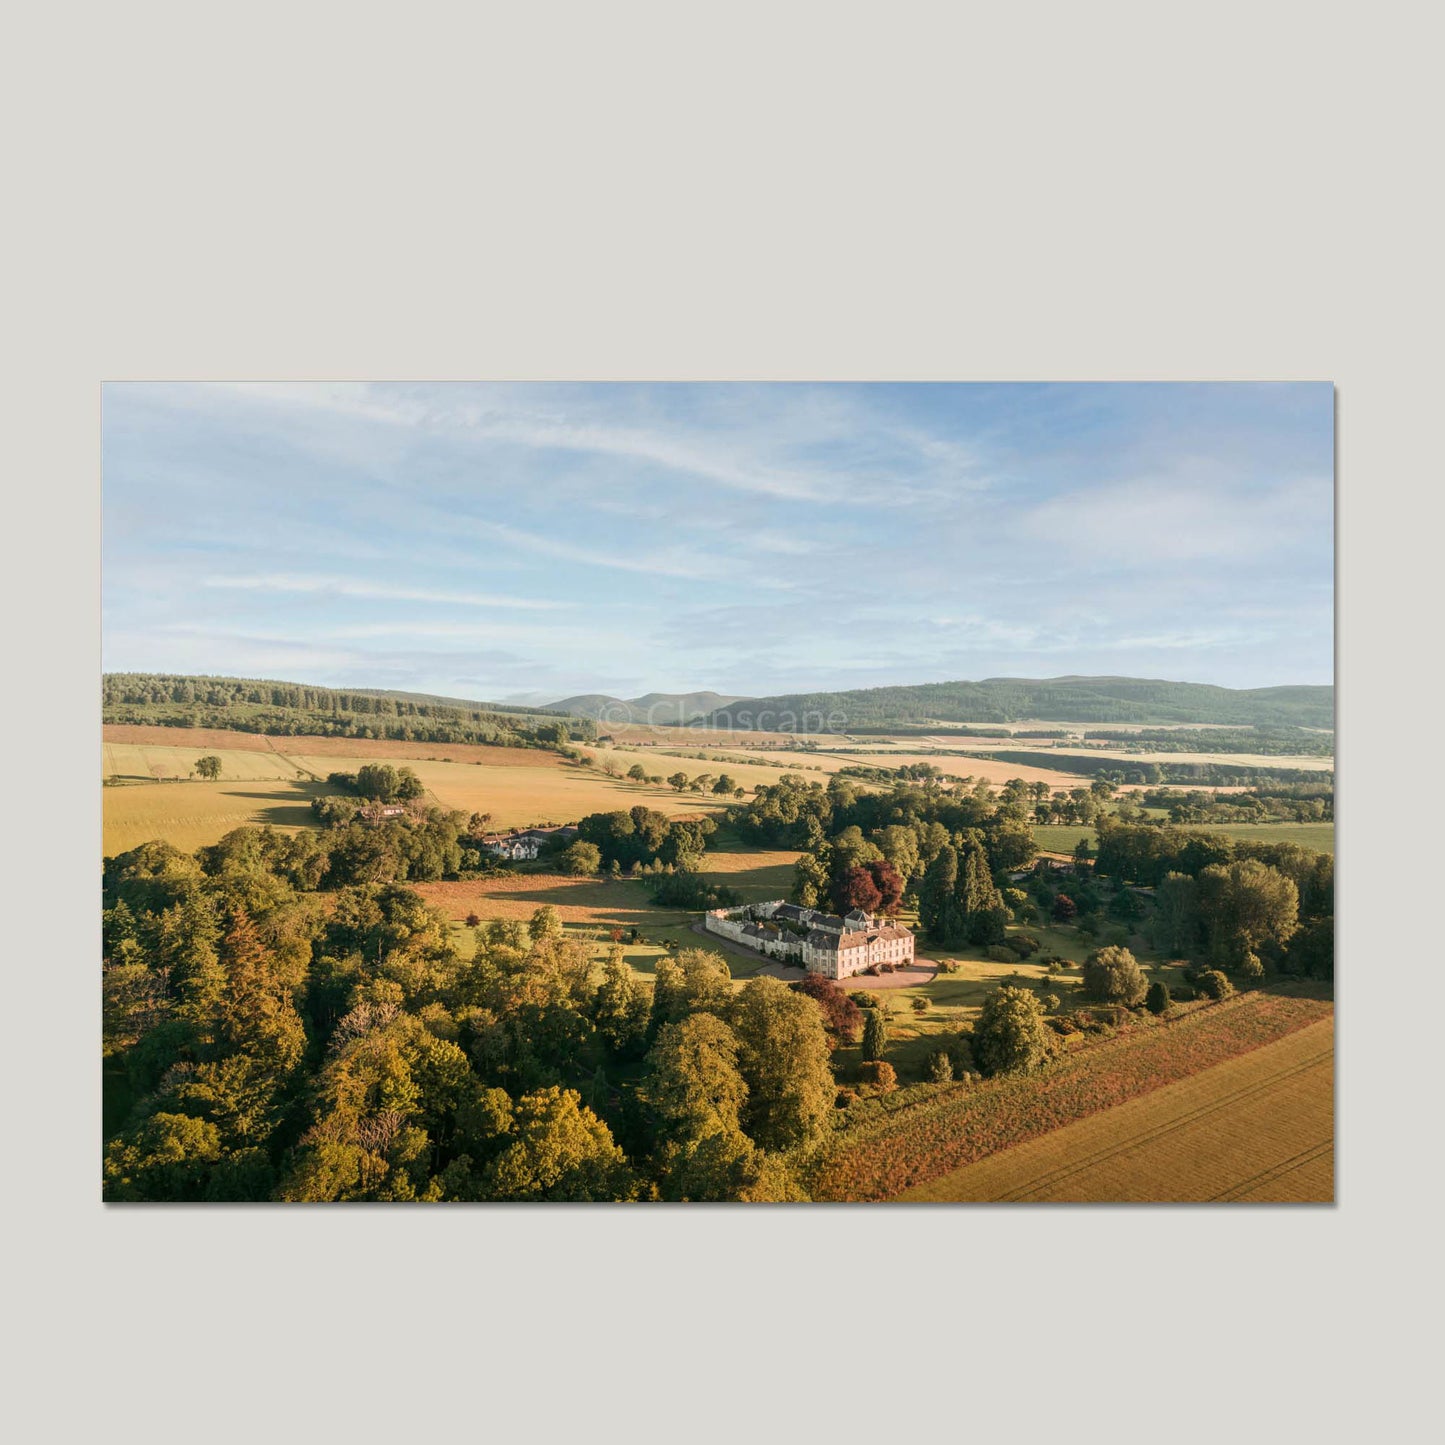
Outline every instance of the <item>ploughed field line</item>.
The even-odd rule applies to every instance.
[[[917,1202],[1327,1202],[1333,1199],[1333,1017],[1320,1020],[1109,1108],[987,1154],[894,1196]]]
[[[1220,1193],[1213,1196],[1210,1202],[1228,1202],[1245,1200],[1257,1190],[1277,1182],[1290,1174],[1305,1168],[1333,1152],[1334,1142],[1332,1137],[1318,1142],[1288,1159],[1268,1168]]]
[[[1153,1143],[1194,1123],[1270,1091],[1287,1081],[1333,1060],[1333,1048],[1327,1048],[1266,1078],[1238,1088],[1179,1116],[1040,1175],[1026,1184],[998,1195],[997,1202],[1014,1202],[1026,1200],[1129,1150]],[[1211,1198],[1216,1199],[1235,1198],[1234,1189],[1244,1192],[1271,1169]],[[1282,1166],[1271,1166],[1281,1174],[1287,1172]],[[1332,1147],[1332,1140],[1325,1140],[1323,1148]]]

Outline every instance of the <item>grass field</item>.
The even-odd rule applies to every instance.
[[[1252,824],[1197,824],[1181,825],[1189,831],[1216,833],[1241,841],[1263,843],[1287,842],[1320,852],[1334,853],[1334,825],[1330,823],[1282,823]],[[1044,851],[1071,853],[1079,840],[1085,837],[1093,846],[1097,840],[1093,827],[1076,825],[1036,825],[1033,831],[1037,845]]]
[[[1195,1075],[942,1176],[899,1197],[909,1202],[1121,1202],[1154,1201],[1330,1202],[1333,1198],[1333,1021],[1332,1017]]]

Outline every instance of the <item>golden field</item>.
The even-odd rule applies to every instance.
[[[367,762],[385,760],[414,769],[432,802],[449,809],[490,813],[496,829],[573,821],[589,813],[645,805],[672,816],[693,816],[720,811],[730,800],[611,778],[545,751],[458,745],[375,743],[305,737],[265,739],[244,734],[212,734],[228,743],[240,738],[275,746],[227,747],[211,741],[175,741],[169,736],[184,729],[108,729],[103,748],[103,776],[137,780],[102,789],[105,854],[114,855],[156,837],[188,851],[216,841],[232,828],[250,824],[294,828],[310,823],[309,801],[329,791],[324,777],[334,771],[354,771]],[[210,752],[222,759],[222,777],[215,783],[187,779],[197,757]],[[137,733],[164,737],[165,743],[135,740]],[[108,736],[123,730],[130,738]]]
[[[946,1174],[899,1197],[911,1202],[1331,1202],[1334,1196],[1333,1103],[1333,1017],[1194,1075]]]

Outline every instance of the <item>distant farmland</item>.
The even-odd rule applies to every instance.
[[[1327,1202],[1333,1200],[1333,1018],[1313,1024],[1275,1042],[1107,1111],[966,1166],[900,1196],[908,1202],[1203,1202]]]
[[[259,747],[241,748],[173,739],[174,729],[126,729],[127,738],[106,737],[102,774],[134,781],[102,789],[105,853],[112,856],[151,839],[162,839],[188,851],[213,842],[242,825],[308,826],[311,798],[337,790],[323,782],[329,772],[352,771],[379,757],[414,768],[433,803],[449,809],[491,813],[495,828],[572,821],[589,813],[644,805],[672,816],[714,813],[733,800],[611,778],[544,750],[466,745],[378,742],[302,737],[252,739]],[[198,756],[212,752],[223,760],[219,782],[184,781]],[[692,774],[720,769],[700,762],[682,762],[671,768]],[[136,734],[162,737],[163,742],[135,741]],[[245,734],[212,734],[230,742]]]

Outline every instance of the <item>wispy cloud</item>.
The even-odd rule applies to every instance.
[[[104,407],[106,664],[275,675],[478,695],[706,687],[745,694],[992,675],[1108,671],[1253,685],[1331,676],[1332,398],[1327,387],[299,384],[107,387]]]
[[[568,605],[557,600],[513,597],[500,595],[409,587],[381,582],[325,576],[310,576],[291,574],[264,574],[260,575],[218,575],[205,578],[203,585],[213,588],[258,592],[318,594],[350,598],[428,603],[484,608],[505,608],[548,611],[560,609]]]
[[[726,563],[720,558],[679,548],[634,555],[623,547],[613,550],[597,548],[521,529],[504,523],[471,519],[457,525],[515,548],[539,555],[588,566],[659,576],[693,579],[726,575]]]

